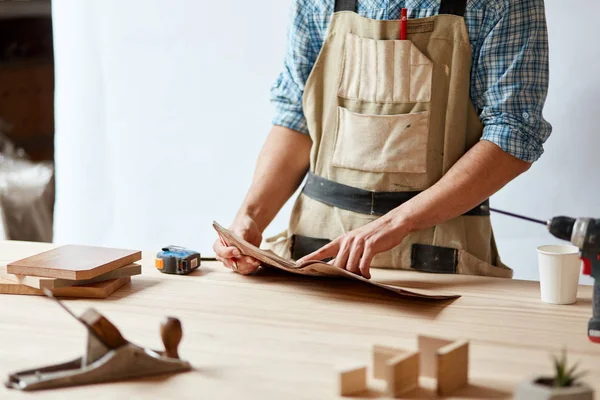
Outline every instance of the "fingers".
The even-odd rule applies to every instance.
[[[320,249],[298,260],[298,263],[302,263],[308,261],[320,261],[331,257],[335,257],[338,253],[340,245],[338,240],[336,240],[324,246]]]
[[[222,263],[226,267],[244,275],[250,274],[256,271],[260,266],[260,262],[252,257],[240,255],[242,254],[236,247],[228,246],[224,246],[218,239],[213,246],[216,255],[216,259]],[[237,270],[234,265],[234,260],[237,265]]]
[[[363,253],[364,245],[362,241],[355,241],[351,244],[351,248],[347,263],[346,264],[346,270],[358,275],[361,275],[361,272],[359,268],[361,257],[362,259]]]
[[[359,265],[360,275],[367,279],[371,279],[370,270],[370,266],[374,255],[368,243],[366,243]]]
[[[234,265],[234,271],[240,274],[244,275],[248,275],[253,273],[257,271],[260,266],[260,261],[248,256],[242,256],[233,258],[237,265],[237,270]],[[231,260],[230,263],[234,263]]]
[[[241,252],[236,247],[223,245],[220,240],[216,240],[213,246],[213,249],[216,255],[221,257],[224,258],[229,258],[241,256]]]
[[[350,254],[351,248],[351,244],[347,241],[342,241],[340,248],[335,257],[334,266],[343,269],[348,269],[348,261]],[[352,273],[353,271],[348,270]]]
[[[227,258],[223,258],[217,255],[214,257],[220,262],[227,268],[232,269],[234,268],[231,259]]]

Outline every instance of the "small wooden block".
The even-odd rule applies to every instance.
[[[55,289],[51,292],[57,297],[92,298],[106,298],[116,291],[124,285],[130,282],[131,277],[125,277],[116,279],[79,286],[74,286],[63,288]],[[0,294],[35,295],[44,296],[43,290],[32,288],[28,286],[0,279]]]
[[[34,276],[29,276],[10,274],[6,272],[6,267],[0,266],[0,278],[8,281],[25,285],[33,288],[40,289],[46,288],[50,290],[78,285],[79,286],[114,279],[141,274],[141,265],[137,264],[131,264],[101,275],[92,279],[79,281],[54,278],[46,278]]]
[[[367,368],[368,367],[364,366],[356,368],[352,368],[339,371],[338,380],[339,378],[339,392],[341,396],[350,396],[367,390]]]
[[[85,246],[67,245],[41,253],[37,255],[7,264],[7,273],[21,275],[74,280],[87,280],[135,262],[141,259],[141,251]]]
[[[420,375],[426,377],[437,378],[437,350],[454,342],[453,341],[439,338],[419,335],[418,338],[418,349],[420,353]]]
[[[439,396],[447,396],[452,395],[455,391],[468,385],[469,357],[469,343],[466,341],[457,341],[441,348],[437,352],[437,392]]]
[[[373,362],[373,374],[374,378],[379,379],[386,379],[387,375],[387,367],[386,363],[390,360],[399,356],[408,353],[404,350],[380,345],[374,345],[372,350]]]
[[[388,396],[397,397],[402,395],[417,388],[419,384],[419,366],[420,356],[419,352],[413,352],[398,356],[387,361],[386,366],[386,372],[387,392]]]

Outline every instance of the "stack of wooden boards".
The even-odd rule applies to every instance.
[[[43,289],[50,289],[55,296],[66,297],[97,298],[106,298],[131,280],[131,276],[141,274],[141,265],[134,263],[142,259],[140,251],[73,245],[66,245],[21,260],[12,262],[5,266],[0,265],[0,294],[44,295]]]

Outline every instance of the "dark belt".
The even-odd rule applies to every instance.
[[[303,189],[302,193],[310,198],[334,207],[359,213],[380,216],[384,215],[421,193],[417,191],[409,192],[373,192],[338,183],[318,176],[309,171],[306,184]],[[458,266],[458,250],[450,248],[420,244],[413,244],[411,251],[411,269],[425,272],[455,274]],[[319,249],[329,243],[328,239],[305,237],[307,236],[294,235],[291,247],[292,258],[297,260]],[[463,215],[469,216],[490,216],[489,200],[487,200]]]
[[[309,172],[307,177],[307,181],[302,191],[303,194],[312,199],[334,207],[358,213],[379,216],[383,216],[404,203],[421,193],[420,191],[402,192],[374,192],[346,185],[326,179]],[[463,215],[468,216],[490,216],[489,200],[487,200]]]

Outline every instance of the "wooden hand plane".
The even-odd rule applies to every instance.
[[[10,375],[5,383],[5,387],[27,391],[39,390],[70,386],[74,386],[124,380],[134,378],[187,371],[191,370],[191,365],[187,362],[180,359],[178,353],[178,346],[182,337],[182,327],[180,321],[175,318],[167,318],[161,325],[161,335],[165,351],[156,351],[140,347],[131,343],[125,339],[114,325],[94,309],[89,309],[78,318],[61,303],[55,299],[62,307],[84,325],[88,330],[87,350],[84,356],[68,362],[19,372]],[[50,297],[54,298],[51,294],[47,293]]]

